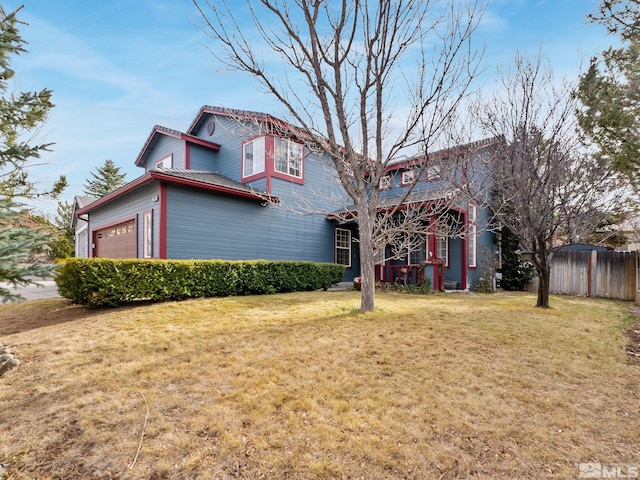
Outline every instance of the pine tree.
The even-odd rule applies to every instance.
[[[50,149],[51,143],[33,143],[33,134],[46,120],[49,110],[54,106],[51,102],[52,90],[44,89],[39,92],[8,92],[7,82],[16,74],[11,68],[11,57],[26,52],[23,41],[18,30],[17,10],[7,15],[0,5],[0,279],[15,286],[35,283],[33,277],[45,277],[50,276],[54,267],[49,265],[36,264],[25,266],[19,264],[47,246],[51,238],[49,233],[39,229],[32,229],[19,226],[19,201],[46,196],[56,197],[66,186],[66,179],[63,175],[48,191],[38,190],[29,179],[28,173],[33,161],[40,158],[41,153]],[[0,299],[4,301],[21,299],[6,288],[0,286]]]
[[[577,95],[584,107],[580,113],[580,124],[590,139],[599,149],[601,157],[608,162],[614,170],[623,173],[640,188],[640,16],[640,2],[636,0],[602,0],[598,10],[589,17],[591,21],[599,23],[606,27],[610,34],[618,36],[622,42],[622,48],[610,48],[592,59],[588,70],[581,77]]]
[[[120,167],[117,167],[111,159],[107,159],[102,167],[97,167],[95,172],[90,172],[93,179],[87,179],[84,186],[84,193],[96,197],[102,197],[115,190],[125,184],[125,180],[126,174],[120,173]]]
[[[58,201],[57,214],[55,221],[55,226],[57,230],[54,239],[50,245],[50,253],[53,258],[68,258],[74,256],[75,244],[75,233],[71,225],[74,204],[66,201]]]

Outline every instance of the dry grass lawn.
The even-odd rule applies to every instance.
[[[0,378],[0,463],[8,463],[7,479],[446,479],[465,478],[482,479],[577,478],[579,462],[640,463],[640,367],[631,362],[625,350],[629,340],[625,332],[635,320],[627,303],[553,296],[551,310],[534,309],[535,297],[523,294],[411,296],[394,293],[378,294],[375,314],[360,314],[358,292],[314,292],[266,296],[206,299],[103,310],[68,305],[64,300],[46,300],[0,306],[0,341],[11,346],[24,365]]]

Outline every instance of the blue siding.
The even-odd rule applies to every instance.
[[[477,232],[478,230],[477,247],[477,260],[475,269],[469,269],[469,284],[472,285],[476,284],[480,278],[486,275],[485,270],[490,267],[492,262],[497,262],[499,256],[495,253],[499,250],[496,241],[496,236],[493,232],[489,230],[487,224],[491,218],[491,213],[489,209],[486,208],[482,209],[478,209]]]
[[[167,189],[167,257],[178,259],[204,258],[239,259],[302,260],[329,262],[333,261],[333,225],[321,215],[298,215],[287,212],[277,206],[272,205],[262,206],[256,202],[170,185]]]
[[[138,251],[138,256],[141,257],[143,253],[143,236],[142,213],[148,210],[153,210],[153,257],[157,256],[159,251],[159,227],[160,223],[159,214],[159,202],[154,201],[154,197],[159,195],[158,183],[155,183],[143,186],[138,189],[112,201],[105,205],[89,213],[90,228],[92,232],[101,228],[104,226],[132,218],[136,218]]]
[[[155,167],[156,163],[172,153],[173,160],[173,168],[185,169],[185,149],[183,140],[173,137],[165,135],[159,135],[157,140],[153,147],[147,151],[147,158],[145,166],[145,172]]]
[[[258,133],[258,126],[250,122],[243,123],[236,119],[222,116],[212,116],[215,122],[215,129],[213,135],[209,136],[206,132],[206,122],[203,122],[202,128],[198,131],[196,136],[207,141],[220,144],[221,148],[216,154],[215,167],[203,168],[206,170],[212,170],[238,182],[242,182],[242,144],[245,139]],[[191,168],[196,170],[193,157],[191,159]]]
[[[198,145],[190,144],[186,147],[189,148],[190,168],[191,170],[212,171],[216,171],[218,167],[218,157],[217,152],[205,147]]]

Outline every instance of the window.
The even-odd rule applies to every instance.
[[[440,236],[437,239],[437,257],[444,261],[445,266],[449,266],[448,249],[448,238]]]
[[[379,190],[383,190],[387,189],[391,187],[391,176],[389,175],[384,175],[384,176],[380,178],[379,185]]]
[[[161,160],[157,162],[156,161],[155,167],[161,169],[171,169],[172,167],[172,155],[170,154]]]
[[[335,235],[336,255],[336,263],[350,267],[351,265],[351,231],[346,229],[336,228]]]
[[[153,242],[152,219],[152,211],[147,211],[143,213],[143,258],[151,258],[153,254]]]
[[[401,184],[405,185],[410,184],[414,181],[415,175],[414,170],[406,170],[402,172]]]
[[[409,263],[412,265],[418,265],[427,260],[427,253],[428,249],[427,244],[427,237],[423,235],[419,235],[415,234],[417,235],[413,235],[410,244]]]
[[[476,205],[472,204],[468,204],[468,261],[469,267],[476,267],[477,257],[477,212]]]
[[[243,145],[243,177],[248,177],[264,171],[265,167],[265,141],[264,137],[259,137]]]
[[[440,179],[441,174],[441,170],[439,166],[432,166],[427,169],[427,173],[426,173],[428,181],[429,180],[436,180]]]
[[[280,137],[276,137],[274,143],[274,167],[275,171],[296,177],[302,178],[303,145]]]

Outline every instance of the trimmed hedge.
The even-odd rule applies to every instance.
[[[126,259],[128,260],[71,258],[59,269],[56,281],[60,294],[75,303],[96,306],[115,306],[141,299],[156,301],[179,300],[188,298],[262,294],[323,289],[341,281],[345,266],[336,264],[286,261],[162,260]]]

